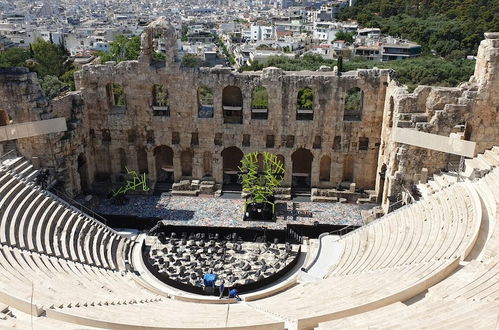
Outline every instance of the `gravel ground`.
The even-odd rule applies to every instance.
[[[253,227],[265,226],[269,228],[284,228],[287,223],[294,224],[312,224],[317,221],[322,224],[349,225],[363,225],[361,210],[371,209],[374,205],[358,205],[354,204],[282,201],[276,204],[277,216],[277,222],[243,221],[243,207],[244,201],[240,199],[229,199],[206,197],[192,197],[170,196],[165,194],[161,196],[128,196],[129,202],[125,205],[112,205],[109,199],[102,199],[96,211],[103,214],[126,215],[145,217],[157,217],[164,220],[173,225],[240,227]]]

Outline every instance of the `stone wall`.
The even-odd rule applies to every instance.
[[[334,71],[308,72],[285,72],[276,68],[267,68],[259,72],[238,72],[222,67],[194,69],[181,68],[174,54],[168,55],[166,64],[160,65],[151,61],[148,31],[146,30],[142,46],[143,52],[138,61],[132,61],[85,66],[75,76],[82,95],[90,129],[90,152],[86,155],[90,164],[95,164],[94,173],[109,173],[114,181],[120,174],[120,157],[125,151],[127,168],[138,170],[137,151],[143,147],[147,153],[149,179],[154,183],[156,176],[155,147],[168,146],[174,151],[173,168],[175,182],[184,179],[200,179],[205,175],[203,157],[207,153],[211,155],[213,179],[218,183],[223,183],[223,167],[222,150],[235,146],[245,153],[253,151],[267,151],[284,156],[286,170],[285,185],[290,186],[292,182],[292,153],[301,148],[309,150],[313,156],[311,182],[314,187],[334,187],[343,180],[344,162],[346,156],[352,157],[353,179],[359,187],[373,190],[376,176],[375,172],[378,154],[384,98],[389,70],[360,70],[338,76]],[[226,86],[234,86],[240,89],[243,97],[242,104],[243,124],[224,124],[222,98]],[[343,114],[346,92],[353,87],[359,87],[363,92],[362,121],[343,121]],[[269,98],[268,120],[251,119],[251,98],[253,89],[258,86],[266,87]],[[312,88],[314,95],[313,120],[296,120],[298,90],[306,87]],[[168,91],[170,116],[153,116],[153,84],[164,85]],[[201,85],[213,89],[214,118],[199,118],[197,90]],[[112,83],[123,85],[126,97],[126,107],[113,107],[108,90]],[[182,176],[181,154],[186,151],[193,154],[192,176]],[[325,156],[331,157],[330,180],[319,181],[320,159]],[[369,139],[368,150],[359,151],[358,141],[360,137]],[[341,150],[332,150],[335,136],[341,136]],[[268,134],[274,137],[274,147],[267,147],[266,142]],[[200,145],[191,145],[192,134],[198,134]],[[290,136],[295,139],[292,145],[285,143]],[[220,137],[222,142],[215,146],[214,140]],[[110,161],[104,161],[104,155],[110,157]]]
[[[488,33],[480,46],[474,77],[457,88],[420,86],[412,93],[392,78],[390,70],[360,70],[341,74],[323,67],[319,71],[286,72],[276,68],[267,68],[258,72],[239,72],[223,67],[193,69],[182,67],[176,55],[174,30],[163,19],[149,26],[142,35],[141,54],[137,61],[85,66],[75,74],[77,91],[66,94],[49,102],[44,96],[34,74],[22,69],[0,71],[0,99],[3,109],[16,123],[64,116],[68,122],[68,132],[17,140],[18,148],[25,156],[37,158],[41,166],[54,168],[66,191],[74,195],[84,191],[103,189],[109,191],[113,185],[119,185],[125,168],[147,172],[152,188],[156,184],[159,164],[173,173],[173,181],[202,179],[215,181],[217,185],[224,183],[224,150],[233,147],[229,154],[266,151],[282,156],[286,170],[284,185],[289,188],[293,183],[293,154],[297,163],[306,163],[307,154],[312,156],[310,179],[312,187],[322,189],[334,188],[343,181],[354,181],[357,188],[374,189],[386,211],[389,198],[399,196],[403,188],[418,181],[422,168],[427,168],[430,175],[456,161],[456,156],[392,142],[392,127],[404,127],[447,136],[452,133],[477,143],[477,153],[499,143],[498,95],[499,86],[498,63],[499,33]],[[242,123],[224,123],[224,90],[230,86],[238,88],[242,95]],[[346,91],[354,87],[360,88],[363,92],[361,121],[344,120]],[[268,119],[252,119],[251,101],[253,89],[263,85],[268,91]],[[297,120],[297,94],[305,86],[313,90],[313,120]],[[213,90],[213,118],[200,118],[197,90],[202,85]],[[155,84],[165,86],[169,95],[169,105],[155,110],[153,88]],[[165,62],[153,61],[154,41],[157,37],[163,38],[168,48]],[[112,83],[123,86],[127,106],[115,106],[113,100]],[[367,150],[359,150],[359,138],[368,139]],[[160,159],[173,151],[172,164]],[[329,168],[321,168],[321,161],[330,158]],[[329,172],[329,180],[319,173]]]
[[[383,187],[383,208],[388,209],[388,196],[399,196],[403,186],[408,188],[419,181],[422,169],[427,168],[429,176],[437,173],[442,169],[447,169],[459,162],[459,156],[425,149],[393,142],[391,135],[391,127],[402,127],[411,128],[438,135],[449,136],[453,133],[460,138],[477,142],[475,153],[480,153],[499,143],[499,33],[486,33],[485,37],[480,46],[474,74],[469,81],[455,88],[420,86],[412,93],[408,93],[407,88],[390,79],[386,95],[381,147],[378,164],[378,172],[382,172],[382,166],[386,166],[385,185],[379,175],[377,181],[377,192]]]

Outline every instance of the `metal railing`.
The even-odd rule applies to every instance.
[[[13,149],[9,151],[0,156],[0,165],[3,161],[3,160],[12,154],[16,154],[17,156],[17,150],[15,149]]]
[[[106,225],[107,227],[107,220],[103,217],[91,209],[83,205],[70,197],[70,196],[63,192],[53,187],[50,190],[50,192],[53,192],[55,196],[59,197],[61,199],[66,203],[82,212],[87,214],[91,216],[96,220]]]

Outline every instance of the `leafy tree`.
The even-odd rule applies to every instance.
[[[125,35],[118,35],[113,42],[110,43],[110,48],[109,52],[100,52],[98,53],[103,63],[109,61],[115,61],[118,63],[123,61],[132,60],[137,60],[140,54],[140,37],[138,36],[129,37]]]
[[[360,110],[361,103],[361,99],[362,97],[360,88],[353,88],[348,91],[345,101],[345,111],[356,111]]]
[[[56,96],[64,89],[69,89],[69,85],[66,84],[58,79],[58,77],[50,75],[48,75],[41,79],[40,78],[40,83],[42,88],[45,92],[45,93],[48,97],[52,98]]]
[[[69,55],[62,45],[58,45],[45,41],[42,39],[37,39],[31,46],[33,54],[34,65],[33,68],[38,74],[42,78],[48,75],[59,77],[63,75],[67,71],[72,69],[71,63],[68,60]]]
[[[26,62],[30,57],[30,51],[25,49],[19,48],[10,48],[0,53],[0,67],[7,67],[26,66]]]
[[[181,41],[184,42],[188,41],[188,26],[185,24],[183,24],[182,27],[181,37]]]
[[[157,51],[152,54],[152,56],[153,60],[158,61],[165,61],[166,57],[167,56],[163,53],[161,52],[157,52]]]
[[[187,67],[195,67],[199,66],[200,62],[200,61],[195,55],[191,54],[185,54],[182,59],[182,66]]]
[[[266,88],[262,86],[258,86],[253,90],[252,97],[252,102],[251,104],[252,108],[259,109],[264,109],[268,107],[268,95],[267,90]]]
[[[352,43],[354,40],[354,33],[350,32],[346,32],[346,31],[341,30],[335,33],[335,40],[344,40],[345,42]]]
[[[297,100],[297,105],[299,109],[312,109],[313,107],[313,91],[309,88],[303,88],[299,90]]]

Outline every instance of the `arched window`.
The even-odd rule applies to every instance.
[[[343,167],[343,181],[349,182],[353,182],[354,176],[354,162],[352,156],[347,156],[344,158]]]
[[[112,84],[112,85],[113,105],[117,107],[126,107],[126,98],[123,86],[119,84],[115,83]]]
[[[2,110],[0,110],[0,126],[5,126],[9,124],[10,122],[9,116],[8,115],[6,111]]]
[[[212,155],[210,152],[206,151],[203,155],[203,165],[204,177],[211,177],[212,175]]]
[[[251,108],[252,112],[251,119],[261,119],[265,120],[268,119],[268,95],[267,90],[264,86],[259,86],[254,88],[252,94],[252,99]]]
[[[331,157],[330,159],[330,157],[326,155],[327,156],[323,156],[320,161],[320,170],[319,177],[320,181],[322,181],[326,182],[330,181]]]
[[[298,91],[297,100],[297,107],[296,120],[313,120],[314,97],[312,89],[307,87],[308,88],[303,88]]]
[[[243,104],[243,99],[241,91],[239,87],[233,86],[226,86],[223,91],[222,97],[223,115],[225,124],[243,124],[243,110],[242,112]]]
[[[192,177],[193,161],[193,152],[190,150],[183,150],[181,154],[181,166],[182,176],[188,177]]]
[[[170,116],[169,102],[169,98],[168,91],[165,86],[156,84],[153,87],[153,116]]]
[[[214,109],[213,102],[213,91],[209,88],[205,86],[200,86],[197,91],[198,101],[198,117],[201,118],[213,118]]]
[[[137,150],[137,160],[139,173],[148,173],[148,157],[147,152],[144,147],[142,147]]]
[[[362,119],[363,97],[363,93],[361,89],[357,87],[355,87],[348,90],[345,99],[344,112],[344,116],[343,121],[361,121]]]
[[[117,153],[118,153],[120,168],[120,172],[122,173],[126,173],[127,160],[127,156],[125,150],[122,148],[118,148]]]
[[[173,166],[174,152],[170,147],[162,145],[157,147],[152,151],[155,157],[156,171],[156,176],[157,174],[156,181],[159,182],[165,182],[170,183],[174,182],[173,170]]]

